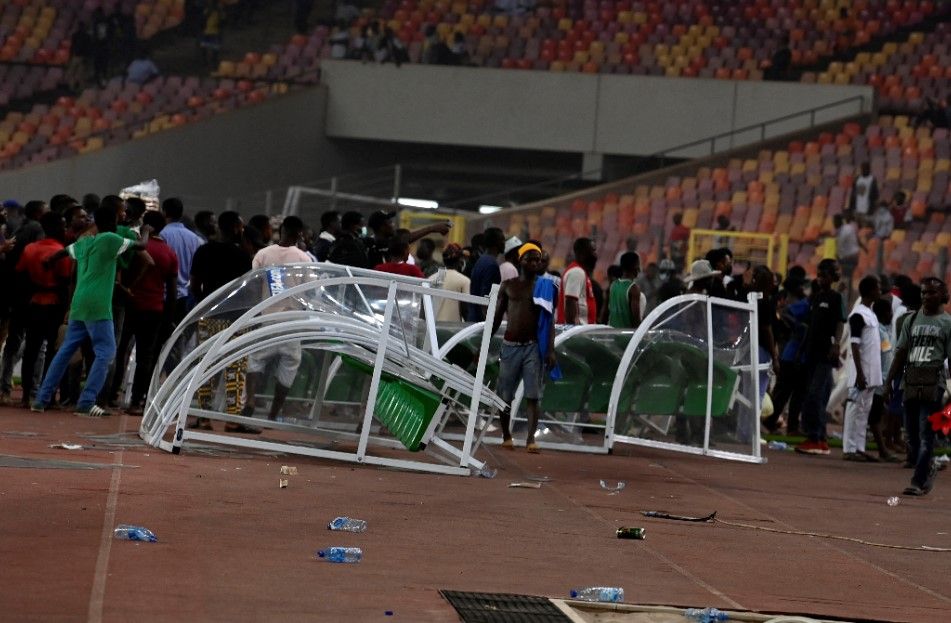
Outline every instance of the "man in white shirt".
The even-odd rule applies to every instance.
[[[592,284],[589,275],[596,265],[598,257],[593,241],[588,238],[578,238],[573,245],[574,260],[567,268],[563,276],[559,293],[557,321],[560,324],[595,324],[597,316],[596,302],[594,297]]]
[[[273,398],[268,419],[276,420],[283,407],[290,389],[296,377],[301,360],[301,346],[299,341],[289,340],[279,344],[256,352],[248,357],[246,384],[246,400],[242,415],[246,417],[254,417],[256,390],[269,366],[272,367],[275,381]],[[252,259],[252,268],[257,269],[311,261],[310,256],[298,246],[303,244],[305,225],[297,216],[287,216],[281,225],[279,242],[259,250]],[[286,281],[284,271],[276,267],[268,276],[268,287],[270,295],[277,295],[282,291],[295,285]],[[278,305],[273,311],[282,310],[286,307]],[[290,308],[296,307],[291,303]]]
[[[867,275],[859,284],[861,302],[849,317],[851,360],[849,371],[849,394],[845,414],[845,424],[843,434],[843,459],[853,461],[878,462],[878,459],[866,453],[866,432],[875,389],[883,384],[881,360],[881,339],[878,320],[872,309],[873,303],[881,297],[880,281],[875,277]]]
[[[505,261],[499,266],[502,282],[516,278],[520,275],[517,266],[518,258],[518,251],[523,243],[517,236],[512,236],[506,240],[504,248],[504,257]]]
[[[868,161],[861,163],[860,174],[855,180],[853,184],[850,199],[849,209],[861,223],[865,218],[878,203],[879,192],[876,180],[870,169],[870,165]]]
[[[846,289],[846,295],[847,305],[851,302],[853,289],[852,276],[858,265],[860,251],[868,251],[858,236],[858,229],[856,223],[850,219],[843,218],[843,214],[834,215],[833,222],[836,233],[836,252],[842,275],[842,280]]]
[[[471,280],[461,273],[463,258],[463,250],[458,244],[450,243],[444,249],[442,255],[446,271],[441,289],[452,292],[468,294]],[[439,298],[438,307],[436,314],[436,322],[460,323],[464,315],[463,310],[465,303],[447,298]]]

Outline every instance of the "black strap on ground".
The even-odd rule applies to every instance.
[[[480,593],[441,590],[440,593],[455,609],[464,623],[571,623],[570,619],[554,606],[548,598],[524,595]]]
[[[642,511],[642,515],[646,517],[671,520],[694,522],[711,522],[715,521],[716,515],[715,511],[707,516],[699,517],[676,515],[660,511]]]

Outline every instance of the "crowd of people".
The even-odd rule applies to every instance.
[[[563,274],[550,270],[550,256],[539,241],[509,236],[495,226],[473,236],[470,245],[444,244],[439,262],[432,235],[445,236],[452,226],[446,221],[411,231],[395,227],[395,212],[376,211],[367,218],[360,212],[325,212],[315,233],[294,215],[277,224],[262,214],[245,221],[236,212],[200,212],[189,218],[180,199],[167,198],[158,210],[147,210],[142,199],[87,195],[81,201],[59,194],[48,201],[4,202],[0,232],[0,268],[9,287],[1,310],[0,401],[11,403],[13,368],[22,359],[22,406],[39,412],[58,404],[84,416],[102,416],[117,405],[131,348],[135,344],[136,365],[129,395],[131,414],[141,414],[158,349],[193,306],[221,286],[255,268],[297,262],[324,261],[425,279],[440,272],[442,289],[486,297],[497,284],[501,289],[495,324],[508,317],[503,368],[512,390],[533,374],[528,409],[536,418],[544,368],[556,371],[550,328],[553,324],[604,324],[618,328],[636,328],[656,305],[687,292],[746,302],[751,291],[758,293],[760,361],[771,368],[775,382],[762,381],[762,392],[769,390],[774,413],[763,421],[767,429],[807,438],[795,450],[805,454],[829,454],[828,416],[844,403],[843,458],[852,461],[900,461],[895,453],[905,453],[905,466],[915,470],[907,494],[926,494],[933,484],[935,435],[926,418],[942,408],[951,340],[947,285],[933,276],[916,285],[904,275],[862,277],[854,304],[842,282],[842,262],[832,258],[821,261],[814,279],[796,265],[780,276],[765,266],[748,266],[736,276],[730,246],[717,247],[685,267],[678,245],[690,232],[674,231],[669,255],[641,270],[636,239],[631,238],[608,270],[604,287],[593,277],[599,256],[593,239],[577,238]],[[275,396],[269,417],[278,417],[300,362],[300,353],[282,349],[258,355],[235,374],[235,390],[225,406],[228,413],[254,415],[254,398],[267,364],[277,363]],[[485,321],[486,308],[441,298],[435,313],[439,322]],[[227,319],[209,319],[198,327],[199,341],[227,328]],[[866,431],[871,428],[879,456],[866,452]],[[228,423],[229,430],[257,432],[247,427]],[[502,427],[510,443],[506,418]]]

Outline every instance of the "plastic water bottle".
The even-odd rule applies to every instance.
[[[318,551],[316,557],[336,563],[356,563],[362,560],[363,554],[361,548],[351,547],[332,547]]]
[[[345,516],[336,518],[328,525],[328,529],[336,531],[359,532],[365,532],[367,528],[367,522],[363,520],[351,518]]]
[[[684,615],[688,620],[700,623],[715,623],[729,620],[728,614],[715,608],[707,608],[703,609],[691,608],[685,611]]]
[[[121,524],[114,529],[114,538],[121,540],[152,542],[157,542],[158,539],[154,533],[148,529],[140,526]]]
[[[774,450],[788,450],[788,445],[786,442],[773,440],[767,444],[769,449]]]
[[[624,601],[624,589],[615,587],[588,587],[584,588],[572,589],[570,593],[571,598],[591,602],[599,602],[618,603]]]

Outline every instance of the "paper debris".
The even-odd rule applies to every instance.
[[[522,488],[541,489],[541,483],[533,482],[513,482],[508,485],[509,488]]]

